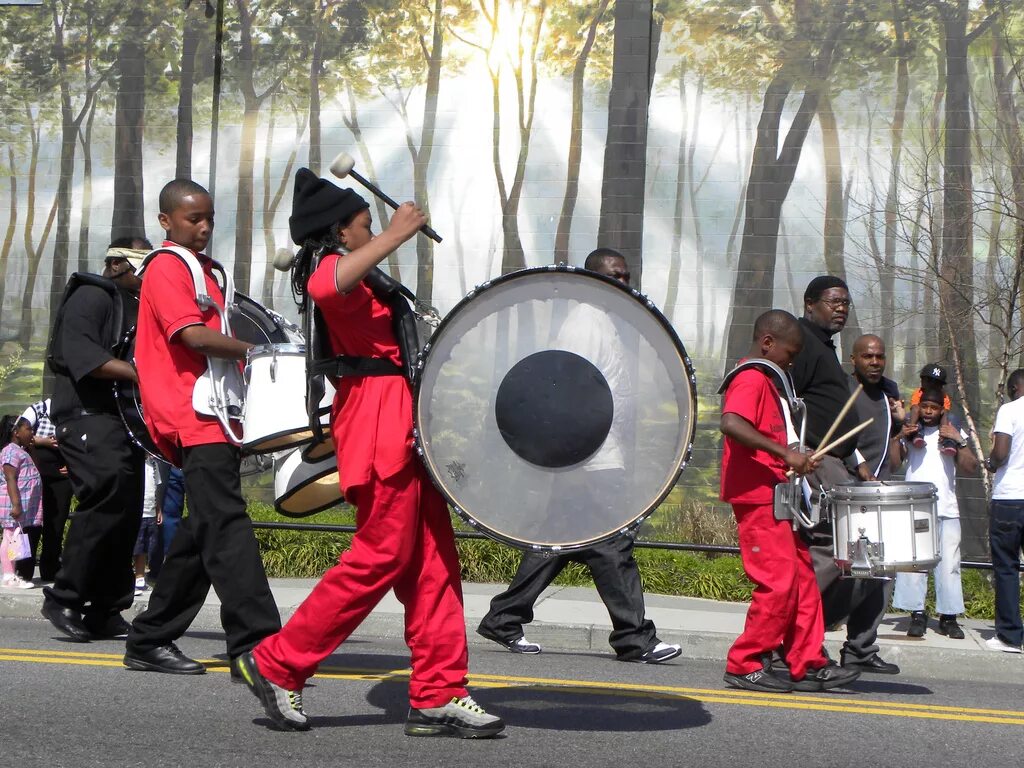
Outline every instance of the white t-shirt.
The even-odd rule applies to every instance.
[[[959,513],[955,489],[955,456],[942,454],[939,449],[939,428],[935,426],[926,426],[922,424],[920,433],[925,442],[925,448],[916,448],[908,442],[908,464],[905,477],[907,481],[932,482],[938,490],[937,515],[941,518],[959,518]],[[961,431],[961,439],[967,439],[967,435]]]
[[[1011,439],[1010,450],[1005,464],[999,467],[995,475],[992,495],[992,499],[1015,500],[1024,500],[1024,398],[1019,398],[1001,406],[997,412],[993,431],[1008,435]]]
[[[571,309],[557,336],[554,346],[577,354],[589,361],[603,374],[611,392],[613,407],[612,425],[603,445],[580,467],[586,471],[624,469],[624,443],[631,421],[635,419],[633,400],[634,396],[630,367],[619,332],[607,312],[595,306],[582,302]]]
[[[156,505],[157,488],[161,481],[159,469],[157,465],[157,459],[151,457],[147,457],[144,466],[144,478],[145,480],[142,513],[142,518],[155,518],[157,514]]]

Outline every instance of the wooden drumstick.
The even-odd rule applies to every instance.
[[[811,461],[819,459],[826,455],[830,450],[851,437],[857,434],[875,421],[872,417],[833,441],[829,444],[816,450],[810,457]],[[791,478],[794,473],[791,468],[785,475]]]
[[[841,423],[843,419],[852,407],[863,388],[863,384],[858,384],[858,386],[854,391],[837,416],[827,432],[821,440],[819,446],[827,443]]]
[[[857,434],[875,421],[873,417],[863,422],[840,437],[836,439],[829,444],[816,450],[811,456],[811,460],[816,460],[822,457],[835,447],[851,437]]]

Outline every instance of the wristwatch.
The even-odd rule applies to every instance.
[[[968,447],[969,443],[968,439],[963,439],[963,440],[957,443],[958,448],[964,448]]]

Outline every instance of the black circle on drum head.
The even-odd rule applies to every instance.
[[[605,441],[611,426],[614,408],[611,390],[600,370],[584,357],[569,351],[553,349],[540,351],[523,358],[510,369],[498,386],[495,402],[495,416],[500,433],[511,450],[524,460],[536,465],[549,468],[567,467],[583,461],[596,452]]]

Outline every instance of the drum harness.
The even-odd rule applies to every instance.
[[[314,435],[314,444],[324,440],[321,418],[325,411],[319,405],[325,393],[324,377],[338,378],[346,376],[404,376],[411,386],[415,381],[421,342],[418,324],[422,323],[434,330],[440,323],[440,315],[435,308],[419,300],[411,290],[375,266],[363,279],[375,297],[392,311],[392,329],[397,340],[402,362],[400,366],[385,358],[330,354],[326,324],[318,307],[304,295],[300,308],[303,318],[302,330],[307,341],[307,386],[306,401],[310,427]],[[310,274],[315,271],[323,257],[331,252],[325,249],[312,255]]]
[[[242,445],[243,435],[237,434],[231,420],[237,420],[242,416],[244,404],[244,381],[235,361],[206,356],[207,366],[204,374],[197,379],[193,394],[193,408],[200,414],[216,416],[226,437],[235,445]],[[192,251],[180,246],[165,246],[152,250],[146,257],[138,271],[140,276],[153,258],[162,253],[171,253],[178,257],[188,269],[192,278],[197,305],[202,310],[214,309],[220,320],[220,333],[233,337],[227,312],[223,309],[208,295],[202,265]],[[232,278],[218,261],[211,260],[213,270],[219,274],[223,290],[225,308],[233,306],[235,290]]]
[[[808,529],[812,528],[819,523],[817,512],[811,508],[809,488],[804,480],[795,473],[791,478],[776,485],[774,491],[774,513],[777,520],[792,520],[793,530],[802,527]],[[798,416],[800,421],[798,447],[799,452],[803,452],[805,448],[806,416],[806,407],[802,398],[797,397],[791,376],[770,360],[759,358],[750,358],[740,363],[729,372],[718,390],[718,394],[723,394],[737,374],[745,370],[756,369],[768,375],[773,380],[780,395],[785,397],[794,421]],[[780,401],[779,406],[785,421],[791,422]]]

